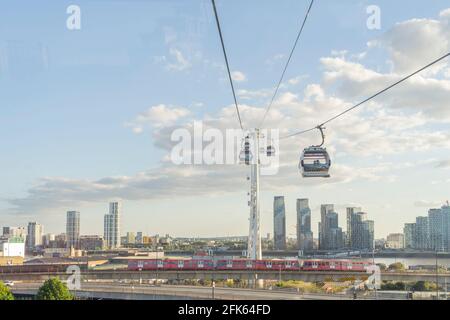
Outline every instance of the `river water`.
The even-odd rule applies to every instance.
[[[393,263],[399,262],[403,264],[407,267],[409,266],[422,265],[436,265],[436,259],[432,258],[388,258],[382,257],[384,258],[375,258],[375,262],[378,263],[383,263],[388,266]],[[450,259],[448,258],[439,258],[438,261],[438,265],[443,266],[450,268]],[[371,262],[371,259],[367,259],[370,260]]]

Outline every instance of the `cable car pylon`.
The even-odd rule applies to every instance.
[[[261,123],[259,127],[250,132],[249,136],[245,136],[244,147],[240,155],[240,162],[245,164],[251,166],[250,179],[250,199],[249,203],[250,209],[249,229],[247,258],[255,260],[262,260],[260,220],[260,200],[259,191],[260,187],[259,183],[260,179],[260,143],[261,135],[260,130],[269,110],[272,105],[283,80],[285,74],[305,25],[314,2],[314,0],[311,0],[309,7],[291,51],[271,101],[265,112]],[[211,0],[223,52],[228,75],[231,87],[240,127],[243,131],[244,129],[239,110],[239,106],[235,91],[229,63],[227,55],[223,36],[221,28],[215,0]],[[264,151],[267,157],[271,157],[275,155],[275,150],[273,145],[269,145]],[[253,141],[254,147],[254,151],[252,155],[248,147],[249,141]]]
[[[261,135],[259,129],[255,129],[254,131],[250,132],[249,137],[253,143],[253,158],[250,164],[250,197],[249,204],[250,208],[249,227],[249,232],[247,254],[247,259],[257,260],[261,260],[262,258],[261,232],[260,225],[260,142]]]

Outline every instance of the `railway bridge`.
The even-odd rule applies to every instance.
[[[117,270],[81,271],[81,278],[86,281],[96,281],[109,280],[118,281],[122,280],[139,282],[140,281],[160,279],[177,280],[197,279],[202,280],[224,280],[228,279],[253,281],[257,279],[262,280],[296,280],[308,282],[339,280],[345,278],[351,278],[365,280],[369,275],[363,272],[317,271],[279,271],[275,270],[265,271],[232,270],[220,271],[215,270],[179,271],[151,271],[147,270],[139,271]],[[440,283],[450,283],[450,273],[441,273],[437,275],[434,273],[412,272],[385,272],[381,274],[381,281],[403,281],[407,282],[418,281],[430,281],[435,282],[437,278]],[[67,272],[58,272],[0,273],[0,280],[23,281],[41,281],[53,277],[58,277],[61,279],[66,279],[73,273],[69,271]]]

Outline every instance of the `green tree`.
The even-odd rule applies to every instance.
[[[74,298],[68,289],[66,285],[57,278],[52,278],[44,282],[44,284],[40,287],[36,296],[36,300],[73,300]]]
[[[412,285],[411,289],[415,291],[435,291],[436,289],[436,285],[434,282],[426,281],[418,281]],[[439,289],[442,289],[440,286]]]
[[[404,291],[406,288],[406,284],[403,282],[385,282],[381,285],[381,289],[383,290],[394,291]]]
[[[10,290],[4,283],[0,281],[0,300],[14,300],[14,297]]]
[[[401,263],[399,262],[395,262],[397,263],[393,263],[389,265],[389,270],[400,271],[401,271],[405,270],[405,266]]]

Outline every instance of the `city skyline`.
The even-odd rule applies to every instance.
[[[194,6],[180,3],[148,2],[118,3],[79,3],[84,17],[92,17],[82,23],[81,31],[68,31],[65,25],[66,6],[44,2],[29,4],[30,12],[24,12],[18,3],[5,4],[8,10],[0,12],[0,79],[2,110],[0,133],[4,150],[0,159],[2,184],[0,188],[0,225],[18,224],[26,226],[29,221],[39,221],[49,231],[62,230],[66,211],[75,210],[83,214],[83,234],[101,234],[105,203],[118,198],[125,202],[122,229],[185,236],[244,235],[248,234],[247,169],[239,166],[174,166],[169,160],[171,131],[176,126],[189,128],[194,120],[222,129],[237,126],[210,5],[204,1]],[[403,224],[446,202],[450,183],[450,108],[450,63],[445,61],[327,128],[327,148],[332,157],[331,180],[302,180],[297,166],[301,149],[321,139],[316,133],[283,141],[280,147],[280,173],[261,180],[261,234],[272,232],[273,197],[282,193],[286,200],[286,234],[296,235],[296,198],[311,198],[311,230],[317,237],[318,207],[323,203],[333,203],[343,225],[346,207],[363,207],[376,223],[376,238],[403,230]],[[368,1],[353,1],[337,5],[328,0],[317,3],[302,37],[302,45],[297,52],[266,124],[285,132],[305,128],[355,102],[450,50],[450,9],[447,1],[436,1],[431,4],[413,0],[407,5],[380,0],[382,22],[380,30],[369,30],[366,25]],[[220,3],[220,11],[245,127],[251,127],[266,105],[295,35],[282,30],[296,30],[307,3],[289,0],[283,5],[248,2],[238,4]],[[126,19],[128,24],[109,24]],[[249,17],[249,8],[257,11]]]
[[[414,223],[405,221],[399,230],[377,237],[374,233],[376,222],[367,218],[368,213],[363,211],[361,207],[345,207],[346,211],[341,213],[337,212],[334,204],[322,204],[317,207],[319,218],[316,226],[309,226],[310,221],[306,220],[315,215],[309,206],[310,200],[306,198],[296,199],[296,218],[296,233],[287,233],[286,215],[286,204],[284,196],[274,196],[271,225],[273,233],[267,232],[275,237],[278,228],[279,240],[283,248],[286,239],[296,239],[298,248],[303,250],[298,240],[300,226],[304,228],[304,233],[310,232],[312,238],[320,242],[321,220],[330,221],[331,227],[341,229],[342,247],[364,248],[375,240],[380,239],[385,239],[390,235],[403,234],[405,238],[405,247],[407,247],[408,240],[416,230],[422,230],[426,233],[429,227],[429,215],[438,215],[442,212],[449,212],[450,205],[448,201],[435,208],[426,209],[426,216],[417,216]],[[179,235],[159,232],[155,230],[148,232],[138,229],[124,229],[121,224],[123,202],[115,200],[108,204],[108,213],[104,214],[101,226],[103,231],[94,233],[82,232],[80,225],[82,214],[78,211],[66,211],[65,232],[44,232],[44,225],[35,221],[26,223],[28,230],[38,228],[40,238],[50,235],[66,234],[68,245],[79,242],[82,236],[100,235],[105,241],[105,246],[111,248],[120,246],[121,238],[126,238],[132,235],[134,239],[142,238],[143,234],[151,234],[156,235],[165,234],[177,238],[199,238],[244,237],[248,235],[231,234],[215,234],[211,236],[187,235]],[[2,225],[3,233],[22,234],[26,227],[12,223]],[[368,228],[372,233],[372,241],[361,239],[361,231]],[[419,245],[415,244],[414,249],[427,249],[429,239],[422,239]],[[67,230],[71,230],[74,235],[70,236]],[[352,236],[356,229],[358,235]],[[110,245],[110,241],[114,241],[115,245]],[[365,221],[369,225],[364,225]],[[274,243],[275,248],[278,245]]]

